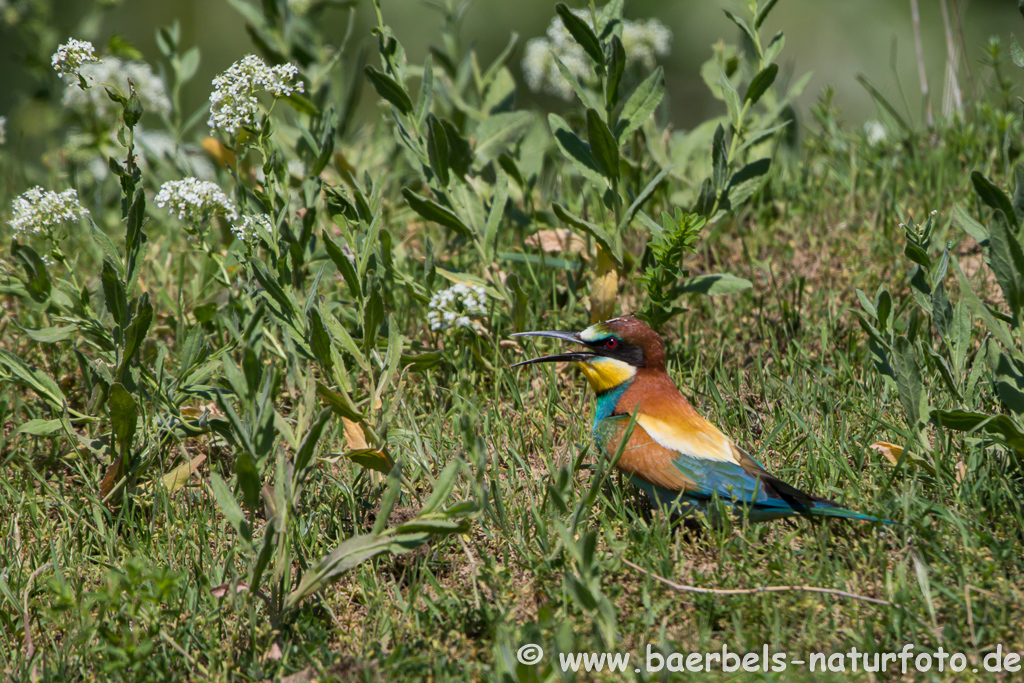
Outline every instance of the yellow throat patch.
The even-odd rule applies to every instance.
[[[633,378],[636,373],[636,368],[625,362],[607,357],[596,357],[585,362],[577,362],[576,364],[583,372],[594,391],[598,393],[611,389]]]

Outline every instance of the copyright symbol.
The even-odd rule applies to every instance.
[[[521,664],[528,665],[535,665],[540,661],[544,654],[543,648],[535,644],[524,644],[517,652],[517,659]]]

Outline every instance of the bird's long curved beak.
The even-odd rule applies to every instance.
[[[570,352],[544,356],[520,362],[512,365],[511,367],[517,367],[530,364],[562,361],[579,362],[585,362],[596,355],[589,352]],[[531,336],[544,337],[550,337],[578,344],[585,344],[577,332],[553,331],[532,331],[513,334],[513,337]]]

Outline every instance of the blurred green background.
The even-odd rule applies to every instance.
[[[162,62],[154,38],[156,28],[180,21],[184,47],[199,45],[203,54],[200,71],[184,92],[186,112],[204,105],[212,78],[240,57],[253,51],[240,14],[225,0],[125,1],[87,2],[83,0],[0,0],[0,114],[9,117],[8,141],[15,144],[20,130],[31,125],[34,112],[23,104],[59,84],[54,76],[48,86],[41,78],[40,61],[69,37],[92,40],[98,47],[117,33],[138,48],[152,65]],[[854,77],[862,72],[916,123],[923,120],[910,0],[781,0],[766,25],[769,35],[782,29],[787,37],[781,61],[791,74],[814,73],[799,103],[802,110],[819,98],[825,87],[832,86],[843,120],[854,125],[878,116],[875,105]],[[699,65],[711,55],[711,45],[722,38],[734,43],[739,31],[724,16],[722,9],[740,10],[740,3],[727,1],[631,0],[625,4],[629,18],[657,17],[673,32],[672,51],[665,64],[672,123],[685,128],[725,109],[710,98],[699,74]],[[498,54],[513,31],[521,37],[512,69],[521,83],[521,103],[535,99],[522,83],[521,58],[526,40],[543,35],[554,14],[554,0],[475,0],[467,9],[461,38],[477,47],[484,64]],[[961,88],[969,93],[972,79],[980,78],[979,61],[990,36],[999,36],[1008,51],[1010,33],[1024,28],[1016,3],[1009,0],[947,0],[951,24],[965,48],[959,71]],[[384,16],[414,61],[421,60],[429,44],[438,42],[441,14],[422,0],[383,0]],[[940,0],[919,0],[923,56],[936,113],[940,113],[947,61],[947,48]],[[53,46],[25,45],[15,24],[40,11],[51,13],[45,20]],[[373,9],[369,0],[357,4],[355,30],[350,50],[372,43]],[[321,21],[325,34],[342,40],[348,12],[330,9]],[[364,91],[361,106],[364,116],[371,116],[373,97]],[[559,107],[558,101],[541,98],[541,107]],[[99,15],[89,11],[97,5],[105,8]],[[586,6],[579,0],[569,6]]]

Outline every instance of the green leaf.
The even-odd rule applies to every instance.
[[[50,435],[62,429],[64,422],[60,419],[49,420],[39,419],[31,419],[21,424],[14,432],[15,435],[24,434],[35,436],[43,436]]]
[[[713,186],[716,191],[720,190],[724,188],[728,171],[728,151],[725,141],[725,133],[723,125],[719,124],[716,128],[713,139],[712,152],[712,160],[713,174],[712,172]]]
[[[604,187],[606,183],[601,167],[594,156],[590,147],[572,131],[564,119],[552,112],[548,118],[552,133],[561,151],[573,164],[576,169],[587,179]]]
[[[456,458],[450,461],[440,475],[434,485],[434,490],[418,514],[418,516],[427,515],[436,511],[447,499],[463,466],[462,461]]]
[[[294,490],[298,491],[314,465],[314,456],[321,437],[325,428],[332,417],[332,409],[328,408],[321,411],[305,435],[295,456],[294,463],[293,486]]]
[[[134,316],[125,333],[124,351],[119,371],[123,371],[134,359],[142,345],[152,323],[154,315],[154,310],[149,297],[149,293],[145,292],[139,299]]]
[[[111,385],[108,397],[108,409],[111,420],[113,432],[120,456],[124,459],[124,467],[126,471],[132,467],[129,462],[130,448],[135,435],[138,418],[138,404],[119,381]]]
[[[476,127],[475,136],[477,141],[474,154],[477,161],[482,164],[492,161],[519,141],[535,120],[533,112],[525,111],[495,113],[487,117]],[[445,127],[450,147],[454,147],[451,132],[455,129],[445,121]],[[452,168],[461,178],[466,172],[460,172],[454,158],[451,163]],[[454,157],[456,153],[453,149],[450,156]]]
[[[332,347],[330,335],[323,321],[323,317],[317,305],[307,310],[307,317],[310,347],[319,364],[329,376],[333,369]]]
[[[988,329],[1002,345],[1005,350],[1010,350],[1018,361],[1024,360],[1020,351],[1016,347],[1005,325],[996,320],[988,308],[978,297],[960,268],[958,260],[952,259],[951,263],[957,276],[961,295],[970,310],[976,317],[980,318]]]
[[[564,3],[558,3],[554,8],[568,31],[596,65],[603,68],[604,60],[604,54],[599,40],[590,25],[571,11]]]
[[[991,208],[1002,212],[1015,230],[1019,229],[1019,222],[1012,203],[1003,191],[978,171],[973,171],[970,176],[977,194],[982,201]]]
[[[731,294],[751,288],[753,284],[748,280],[728,274],[706,274],[685,279],[677,288],[677,293],[698,293],[711,296]]]
[[[734,129],[738,129],[740,125],[741,100],[735,86],[723,68],[722,65],[716,62],[717,76],[729,114]]]
[[[1014,168],[1015,184],[1015,190],[1012,202],[1013,210],[1018,222],[1024,219],[1024,164],[1019,164]]]
[[[1005,299],[1016,325],[1020,325],[1020,313],[1024,304],[1024,252],[1019,241],[1010,229],[1006,221],[997,216],[991,227],[988,255],[989,264],[1002,291]]]
[[[1011,43],[1010,48],[1011,58],[1014,64],[1019,68],[1024,69],[1024,52],[1015,37],[1011,33]]]
[[[26,274],[26,289],[33,300],[42,303],[49,299],[52,287],[45,263],[39,255],[29,246],[20,244],[17,240],[12,240],[11,247],[11,254],[21,262]]]
[[[651,196],[657,187],[662,183],[669,173],[676,165],[670,164],[661,170],[644,188],[636,197],[632,204],[627,208],[619,225],[620,232],[625,229],[642,206]]]
[[[340,416],[353,421],[358,422],[365,419],[364,415],[357,409],[348,394],[343,391],[336,391],[328,387],[322,382],[318,380],[316,384],[316,393],[323,399],[330,409]]]
[[[598,112],[594,109],[588,109],[586,113],[588,136],[591,150],[606,178],[611,179],[618,179],[620,172],[620,158],[618,146],[615,139]]]
[[[403,188],[402,193],[413,210],[426,220],[434,222],[449,228],[470,239],[474,237],[473,231],[452,211],[433,200],[418,195],[409,188]]]
[[[1024,377],[1008,355],[990,347],[988,355],[995,381],[995,385],[999,399],[1006,408],[1011,412],[1018,423],[1024,418]]]
[[[606,106],[609,110],[613,109],[618,102],[618,90],[627,60],[627,56],[619,36],[613,34],[610,44],[610,57],[608,67],[608,75],[606,85]]]
[[[426,118],[427,128],[427,151],[431,167],[443,187],[447,186],[450,178],[449,169],[449,152],[447,138],[443,124],[433,113],[429,113]]]
[[[557,217],[566,223],[589,234],[615,260],[617,265],[621,267],[622,263],[622,257],[621,246],[599,226],[576,216],[558,203],[552,203],[552,208]]]
[[[1012,448],[1019,454],[1024,454],[1024,434],[1019,425],[1006,415],[990,415],[982,413],[960,410],[932,410],[931,419],[945,428],[959,431],[970,432],[983,431],[989,434],[999,436]]]
[[[665,90],[664,70],[659,66],[639,84],[627,100],[624,105],[615,128],[615,137],[621,144],[650,117],[662,100]]]
[[[760,29],[760,28],[778,0],[767,0],[762,7],[757,10],[754,25],[755,30]]]
[[[980,244],[985,244],[989,238],[989,230],[984,226],[969,215],[962,205],[958,203],[953,208],[953,216],[957,223],[963,230]]]
[[[758,46],[758,41],[755,33],[744,19],[727,10],[722,10],[725,14],[735,25],[739,27],[746,36],[752,46]]]
[[[230,488],[216,472],[210,471],[210,485],[216,504],[247,547],[251,547],[252,538],[251,531],[241,508],[238,504]]]
[[[331,238],[326,229],[322,231],[322,237],[325,249],[328,255],[342,275],[354,300],[361,301],[362,297],[362,292],[360,283],[354,266],[352,262]]]
[[[401,491],[402,472],[403,468],[401,460],[398,460],[388,475],[386,482],[386,487],[380,504],[372,531],[373,534],[380,534],[386,529],[388,520],[400,495]]]
[[[912,129],[907,122],[891,102],[876,88],[871,84],[863,74],[857,74],[855,78],[869,93],[873,100],[889,114],[901,129],[905,133],[911,133]]]
[[[404,87],[389,75],[382,72],[370,65],[365,66],[365,72],[373,87],[381,97],[388,101],[403,114],[408,115],[413,109],[412,102]]]
[[[897,386],[900,399],[903,405],[908,425],[916,436],[919,431],[923,422],[922,417],[928,414],[928,406],[927,395],[924,388],[920,367],[914,346],[907,337],[902,335],[896,338],[893,356],[895,363]]]
[[[21,358],[6,350],[0,349],[0,366],[6,368],[10,374],[6,377],[0,376],[5,381],[11,381],[32,389],[39,397],[48,402],[53,409],[59,412],[63,412],[66,399],[56,382],[48,375],[37,369],[28,366]]]
[[[593,108],[595,104],[589,94],[580,83],[573,72],[569,69],[558,55],[552,52],[551,56],[557,68],[561,75],[568,83],[585,108]]]
[[[761,97],[773,83],[778,73],[778,65],[773,63],[767,66],[754,77],[748,87],[743,101],[748,102],[752,105],[757,103]]]

